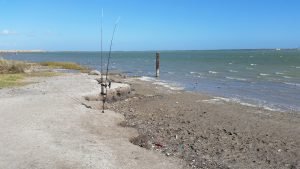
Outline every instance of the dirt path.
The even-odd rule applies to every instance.
[[[133,129],[129,128],[123,128],[118,125],[123,119],[122,115],[110,111],[103,114],[99,111],[87,108],[80,104],[80,100],[86,95],[99,92],[99,87],[93,77],[82,74],[72,74],[70,75],[35,79],[39,82],[21,88],[5,89],[0,90],[0,168],[11,169],[33,169],[37,168],[50,169],[65,169],[106,168],[113,169],[126,168],[130,169],[139,168],[181,168],[181,162],[172,158],[167,158],[160,154],[152,151],[148,151],[132,144],[128,141],[130,137],[137,136],[137,132]]]

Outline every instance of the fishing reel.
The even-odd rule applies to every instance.
[[[101,93],[99,93],[103,96],[102,101],[102,113],[104,113],[104,107],[107,97],[107,88],[109,88],[110,90],[111,86],[111,81],[109,80],[106,81],[109,83],[103,83],[103,81],[99,84],[101,84]]]
[[[111,86],[111,81],[108,81],[108,85],[107,83],[100,83],[101,85],[101,95],[108,95],[104,92],[104,88],[107,89],[107,86],[110,90]]]

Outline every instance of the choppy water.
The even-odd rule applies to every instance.
[[[214,51],[165,51],[161,52],[161,74],[160,81],[167,82],[174,87],[182,87],[188,90],[197,91],[223,97],[231,98],[234,100],[272,109],[286,111],[300,111],[300,50],[282,50],[278,51],[274,50],[218,50]],[[113,52],[112,56],[111,69],[120,70],[128,75],[145,76],[144,79],[151,80],[149,77],[153,77],[155,70],[155,52]],[[70,61],[79,63],[94,68],[100,69],[100,52],[50,52],[48,53],[30,53],[6,56],[7,59],[25,60],[38,62],[43,61]]]

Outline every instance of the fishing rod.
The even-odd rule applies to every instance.
[[[109,87],[110,89],[111,85],[111,81],[108,81],[108,74],[110,61],[111,57],[113,42],[117,28],[119,23],[120,17],[119,17],[115,23],[112,36],[110,43],[110,46],[107,60],[106,69],[106,73],[105,82],[102,81],[101,86],[101,87],[105,88],[105,94],[104,92],[100,94],[103,96],[102,103],[102,113],[104,113],[105,102],[106,102],[108,90],[107,88]]]
[[[101,55],[100,53],[101,57],[101,80],[100,78],[101,82],[100,80],[101,86],[101,95],[104,95],[104,86],[102,85],[103,83],[103,9],[102,7],[101,22]]]
[[[120,18],[120,16],[115,23],[115,24],[112,37],[110,45],[109,53],[107,61],[106,77],[106,80],[107,82],[108,74],[109,67],[111,55],[113,42],[116,30],[117,30],[118,25]]]

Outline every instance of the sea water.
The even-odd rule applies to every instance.
[[[216,96],[223,97],[249,105],[253,105],[262,107],[273,110],[286,111],[300,111],[300,50],[294,49],[288,50],[233,50],[189,51],[160,51],[161,59],[160,79],[154,79],[155,71],[155,51],[131,52],[113,52],[111,59],[110,70],[118,70],[130,76],[140,76],[145,80],[150,80],[158,84],[168,85],[173,89],[182,88],[186,90],[195,91]],[[47,52],[43,53],[20,53],[17,55],[8,55],[4,57],[7,59],[24,60],[37,62],[48,61],[65,61],[74,62],[100,70],[101,61],[100,52]],[[103,64],[106,65],[108,52],[104,52],[103,59]]]

